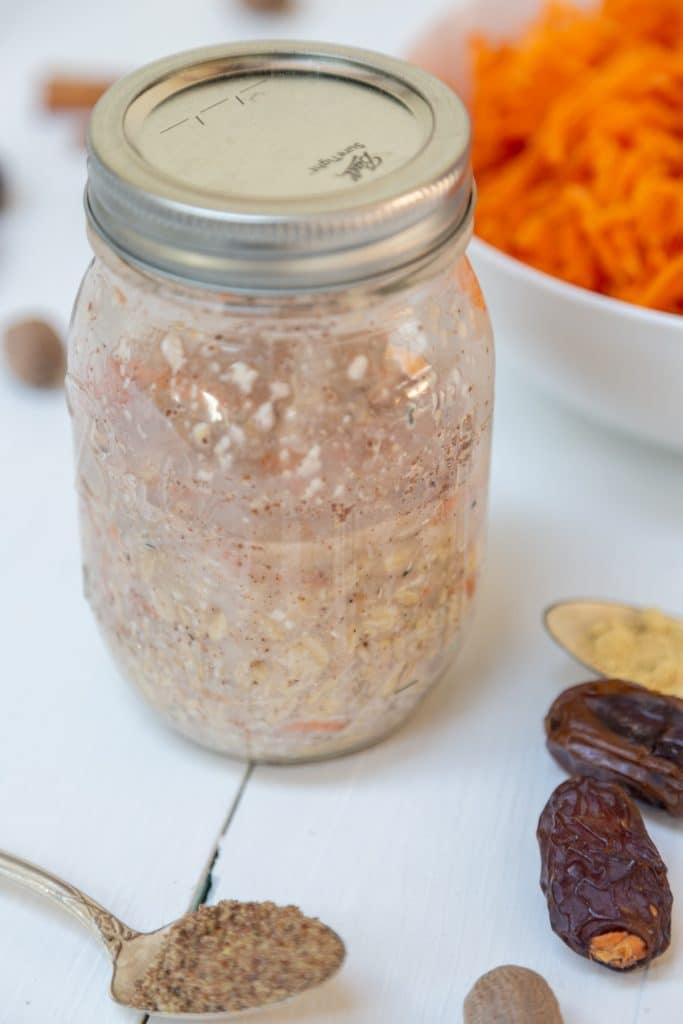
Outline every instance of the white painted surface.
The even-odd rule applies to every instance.
[[[338,982],[286,1010],[260,1015],[254,1021],[311,1024],[443,1024],[460,1021],[462,997],[478,974],[504,960],[527,964],[548,975],[562,1003],[567,1024],[590,1024],[598,1019],[654,1024],[680,1016],[683,913],[676,906],[673,950],[647,972],[619,978],[572,956],[550,932],[538,882],[535,819],[561,774],[544,751],[541,720],[552,695],[583,674],[549,643],[539,627],[540,609],[552,599],[581,594],[640,600],[683,612],[683,462],[670,455],[605,434],[562,413],[532,392],[503,364],[499,379],[489,565],[476,631],[457,669],[403,732],[376,750],[327,765],[254,770],[215,864],[213,895],[294,901],[336,925],[349,944],[349,962]],[[0,730],[0,845],[44,864],[81,885],[135,927],[151,927],[181,913],[192,899],[242,778],[242,768],[201,751],[168,733],[115,675],[81,596],[67,421],[60,396],[27,394],[0,375],[0,618],[3,649]],[[22,6],[0,0],[0,90],[3,118],[0,159],[11,171],[17,203],[0,222],[0,321],[22,306],[44,308],[64,323],[87,256],[81,216],[82,153],[70,144],[72,122],[38,115],[33,99],[36,77],[50,64],[122,69],[171,50],[225,38],[280,34],[329,38],[400,52],[441,2],[301,0],[299,13],[286,21],[248,16],[226,0],[100,2],[41,0]],[[107,961],[80,927],[4,884],[0,888],[0,1024],[124,1024],[138,1019],[107,1002]],[[647,822],[670,868],[673,891],[683,907],[683,828],[647,812]]]
[[[5,373],[0,375],[0,451],[2,510],[0,541],[0,621],[2,625],[2,701],[0,717],[0,847],[45,866],[86,890],[134,927],[153,928],[182,914],[190,903],[243,775],[243,768],[202,751],[169,733],[116,676],[82,596],[68,424],[62,396],[27,393],[10,386]],[[80,926],[3,883],[0,889],[0,1021],[4,1024],[81,1024],[131,1021],[140,1016],[116,1009],[107,996],[109,972],[105,954]]]
[[[621,977],[577,958],[551,933],[538,883],[537,818],[548,796],[564,776],[545,751],[542,719],[555,693],[587,676],[546,638],[540,626],[541,609],[557,598],[586,594],[655,603],[683,613],[681,519],[683,512],[683,463],[672,456],[597,432],[526,390],[508,367],[501,367],[494,459],[489,562],[475,634],[450,679],[428,698],[416,720],[386,744],[348,760],[287,770],[256,767],[215,866],[213,900],[226,896],[290,900],[329,921],[349,942],[348,967],[325,997],[308,999],[309,1013],[297,1009],[256,1018],[264,1023],[349,1024],[449,1024],[460,1021],[463,996],[479,975],[497,964],[514,961],[541,971],[555,988],[568,1024],[593,1024],[597,1019],[652,1024],[680,1018],[683,915],[683,827],[647,810],[643,815],[668,866],[675,899],[674,940],[670,952],[647,971]]]

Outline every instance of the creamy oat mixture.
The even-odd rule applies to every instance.
[[[462,632],[477,585],[485,521],[492,401],[493,356],[488,321],[475,280],[465,259],[410,290],[367,303],[342,300],[320,309],[292,299],[272,309],[160,284],[108,257],[94,262],[81,290],[73,325],[68,387],[75,431],[87,595],[123,670],[177,728],[206,745],[245,758],[284,760],[331,755],[373,742],[401,722],[443,671]]]

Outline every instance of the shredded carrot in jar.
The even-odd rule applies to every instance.
[[[552,3],[519,40],[498,46],[481,37],[474,38],[473,160],[479,191],[476,230],[479,237],[532,266],[577,285],[633,303],[683,315],[683,0],[603,0],[599,9],[588,10]]]

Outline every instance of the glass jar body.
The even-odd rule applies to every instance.
[[[96,253],[76,302],[70,338],[68,392],[74,431],[86,592],[106,639],[125,674],[177,729],[208,747],[253,760],[290,761],[335,755],[370,744],[398,726],[442,673],[467,626],[483,555],[493,394],[493,350],[489,321],[476,280],[463,253],[453,246],[419,274],[380,288],[354,287],[346,293],[251,299],[185,287],[140,273],[94,241]]]

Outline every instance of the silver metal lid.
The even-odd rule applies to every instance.
[[[295,291],[333,287],[370,277],[418,260],[470,222],[472,201],[469,117],[457,96],[434,77],[401,61],[370,52],[328,44],[261,41],[189,51],[152,63],[118,81],[97,104],[90,123],[86,212],[95,231],[128,262],[208,287],[252,291]]]

